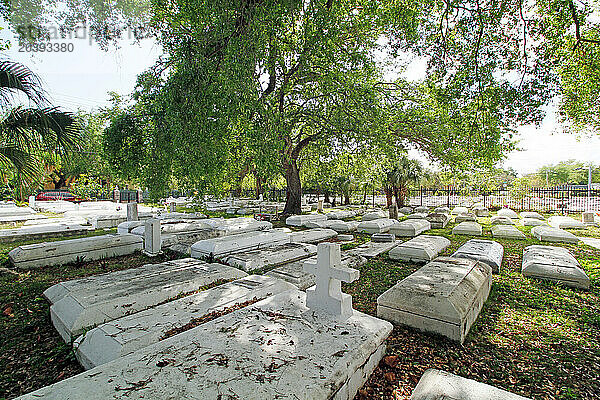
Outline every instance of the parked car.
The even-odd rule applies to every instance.
[[[75,203],[80,203],[86,200],[81,198],[69,192],[65,191],[44,191],[39,193],[36,197],[36,201],[55,201],[60,200],[67,201]]]

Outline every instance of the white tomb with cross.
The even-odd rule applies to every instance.
[[[317,247],[317,261],[306,261],[304,264],[304,271],[316,276],[316,286],[306,291],[306,305],[312,312],[323,313],[336,317],[342,320],[349,318],[353,314],[352,303],[352,296],[342,293],[341,288],[341,281],[350,283],[359,278],[359,271],[342,265],[340,244],[332,243],[320,243]]]

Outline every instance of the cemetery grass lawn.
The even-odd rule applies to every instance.
[[[528,240],[497,240],[506,248],[500,274],[493,275],[493,286],[488,300],[463,345],[452,342],[443,337],[396,325],[387,342],[388,349],[385,357],[359,393],[357,399],[408,399],[421,376],[429,368],[437,368],[502,388],[533,399],[600,399],[600,269],[600,251],[584,245],[553,244],[568,248],[579,261],[592,281],[591,289],[587,291],[559,286],[554,283],[524,278],[520,272],[523,247],[541,242],[530,237],[529,228],[518,227],[527,234]],[[420,268],[417,264],[393,261],[385,254],[370,261],[360,268],[361,275],[358,281],[344,285],[344,291],[352,295],[354,309],[376,316],[376,298],[397,282]],[[427,234],[447,236],[453,244],[442,255],[450,255],[471,237],[451,235],[452,223],[447,228],[428,231]],[[484,224],[484,239],[491,239],[490,224]]]
[[[49,304],[42,296],[43,291],[53,285],[62,281],[90,275],[136,267],[149,263],[161,262],[174,258],[172,254],[166,254],[152,259],[139,252],[132,255],[63,266],[50,267],[22,272],[17,274],[0,270],[0,331],[3,337],[0,341],[0,399],[7,399],[15,397],[83,372],[69,345],[65,344],[54,328],[50,320]],[[0,244],[0,251],[3,256],[12,248],[23,243]],[[106,234],[104,230],[97,234]]]

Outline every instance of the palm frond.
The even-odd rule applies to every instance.
[[[37,156],[26,151],[13,146],[0,146],[0,164],[2,171],[0,171],[0,180],[4,181],[10,177],[9,172],[16,178],[16,186],[21,187],[25,187],[30,186],[32,182],[37,182],[43,174],[43,165]]]
[[[24,65],[19,63],[7,60],[0,60],[0,106],[5,106],[9,105],[16,92],[22,92],[34,103],[39,106],[47,104],[47,100],[39,78],[36,74]]]
[[[0,123],[0,136],[4,142],[21,149],[30,149],[40,148],[49,151],[56,151],[60,153],[78,149],[80,145],[82,128],[72,113],[60,111],[59,109],[52,107],[38,109],[17,107],[11,110],[8,114]]]

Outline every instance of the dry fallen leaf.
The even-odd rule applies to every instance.
[[[3,314],[9,317],[14,317],[14,315],[12,311],[12,307],[9,306],[4,309]]]

